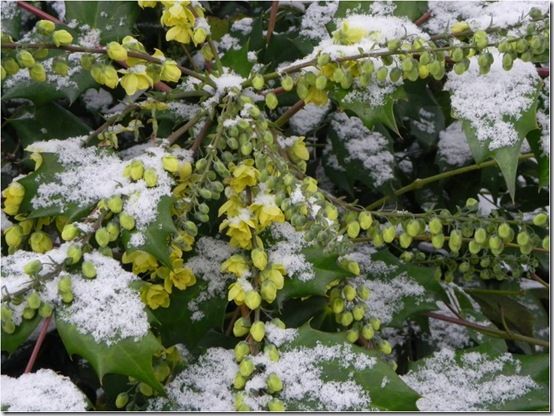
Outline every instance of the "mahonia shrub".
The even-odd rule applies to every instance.
[[[2,270],[1,289],[2,409],[13,411],[59,410],[200,411],[408,411],[549,410],[549,35],[549,2],[220,2],[140,1],[2,2]]]

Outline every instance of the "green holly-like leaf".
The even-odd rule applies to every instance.
[[[427,11],[428,7],[428,1],[411,1],[407,2],[403,1],[394,1],[395,8],[393,12],[394,16],[403,17],[407,17],[409,20],[414,21],[420,17]]]
[[[163,264],[171,268],[169,240],[171,234],[177,232],[172,216],[173,199],[168,196],[163,196],[157,206],[158,214],[155,220],[149,225],[144,232],[144,244],[140,246],[131,246],[130,241],[131,233],[125,229],[122,233],[122,241],[127,250],[131,251],[138,250],[144,251],[152,255]]]
[[[385,306],[393,308],[391,315],[392,319],[387,324],[387,326],[396,327],[402,327],[407,319],[412,316],[425,312],[432,311],[437,309],[436,300],[448,301],[440,284],[433,277],[433,272],[431,268],[417,266],[405,263],[401,261],[387,250],[384,250],[371,256],[372,262],[381,261],[391,268],[384,272],[380,272],[377,274],[368,273],[367,278],[373,281],[382,281],[385,285],[398,278],[405,278],[420,286],[423,290],[420,295],[412,294],[409,291],[405,294],[400,291],[395,297],[396,307],[389,305]]]
[[[318,247],[312,247],[302,250],[307,262],[311,263],[315,275],[312,279],[304,281],[291,276],[285,279],[285,284],[282,290],[278,292],[277,302],[281,306],[283,301],[287,299],[318,295],[322,296],[326,294],[328,285],[332,281],[354,275],[338,266],[337,260],[339,256],[336,254],[326,254]]]
[[[20,207],[20,213],[27,214],[25,218],[32,219],[47,216],[66,215],[71,222],[77,220],[88,214],[92,207],[90,206],[82,206],[57,199],[52,199],[49,206],[38,208],[33,208],[32,204],[32,200],[36,194],[40,184],[54,182],[57,173],[63,172],[64,168],[58,161],[57,155],[49,153],[42,153],[42,163],[39,169],[17,181],[25,187],[25,195]]]
[[[164,394],[164,388],[156,378],[152,366],[152,356],[160,350],[162,346],[153,334],[149,333],[137,340],[128,338],[111,345],[99,343],[90,335],[81,333],[72,325],[60,319],[56,319],[56,328],[69,355],[76,354],[86,359],[95,370],[101,383],[104,376],[109,373],[133,377],[149,385],[160,394]]]
[[[23,320],[20,325],[16,327],[15,331],[11,334],[7,334],[2,329],[1,334],[1,350],[9,353],[13,353],[18,347],[26,341],[40,323],[42,319],[37,313],[34,318],[30,320]]]
[[[536,118],[537,100],[535,99],[529,109],[522,114],[517,120],[505,120],[512,123],[514,128],[518,132],[519,139],[514,145],[497,149],[493,151],[489,150],[490,140],[484,141],[480,141],[477,137],[477,133],[469,121],[463,120],[463,127],[466,134],[467,140],[475,161],[479,163],[492,156],[496,161],[504,177],[509,193],[513,201],[515,197],[515,191],[518,161],[523,141],[529,132],[538,128]]]
[[[545,154],[541,147],[541,130],[533,130],[527,135],[527,139],[530,146],[537,161],[537,175],[539,182],[539,187],[543,187],[548,189],[549,185],[550,175],[549,176],[550,168],[550,159],[548,154]]]
[[[254,64],[248,60],[249,45],[250,43],[248,40],[241,48],[237,50],[233,49],[228,50],[221,59],[223,65],[230,68],[235,72],[244,77],[248,76]]]
[[[320,367],[322,371],[321,378],[327,382],[332,381],[342,382],[347,381],[352,381],[361,386],[363,390],[369,394],[371,401],[370,407],[382,410],[401,410],[405,411],[416,410],[416,401],[420,396],[403,382],[394,371],[391,366],[382,360],[378,354],[358,346],[352,345],[352,352],[363,357],[369,357],[376,361],[372,367],[361,370],[355,369],[353,365],[346,366],[337,360],[326,361],[322,363]],[[311,328],[308,323],[298,329],[298,333],[294,340],[280,347],[284,351],[296,348],[313,348],[318,345],[331,346],[345,344],[347,339],[343,333],[328,333],[319,331]],[[308,403],[288,402],[287,410],[300,410]],[[311,403],[313,410],[322,410],[317,403]]]
[[[194,349],[197,345],[210,330],[221,330],[223,324],[227,302],[225,295],[212,297],[200,302],[196,301],[197,307],[197,311],[190,311],[189,304],[193,301],[198,298],[207,291],[207,283],[203,279],[199,278],[194,286],[188,288],[182,291],[175,288],[170,296],[171,301],[168,308],[159,308],[151,312],[159,322],[159,329],[162,342],[165,346],[169,346],[181,343],[185,344],[189,349]],[[200,319],[194,318],[200,314]]]
[[[15,119],[8,122],[15,129],[20,140],[23,148],[37,141],[41,141],[51,139],[63,139],[78,136],[85,135],[90,131],[90,127],[75,115],[56,103],[50,103],[50,104],[38,107],[35,112],[32,122],[27,118]]]
[[[89,1],[85,2],[68,2],[65,4],[66,8],[66,20],[69,21],[75,19],[82,25],[86,24],[93,28],[101,30],[100,39],[102,43],[120,40],[125,36],[132,32],[132,28],[138,16],[140,10],[138,6],[135,2],[118,1]]]

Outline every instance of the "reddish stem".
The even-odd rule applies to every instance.
[[[33,350],[26,367],[25,368],[24,373],[30,373],[32,370],[37,358],[38,354],[39,353],[48,329],[52,316],[51,315],[43,320],[41,329],[34,346]]]
[[[540,67],[536,69],[540,77],[545,78],[549,76],[549,67]]]
[[[278,1],[274,0],[271,5],[270,18],[269,20],[267,34],[266,41],[268,44],[270,40],[275,27],[276,21],[276,17],[278,9],[279,3]]]
[[[55,17],[26,2],[24,1],[18,1],[17,4],[19,7],[29,12],[42,19],[51,21],[58,24],[63,24],[63,21],[62,21]]]
[[[414,23],[416,26],[420,26],[430,19],[432,17],[432,13],[430,11],[426,11],[423,15],[418,18]]]

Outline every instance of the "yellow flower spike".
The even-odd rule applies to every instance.
[[[249,270],[247,259],[243,255],[235,254],[223,262],[219,271],[233,274],[239,278],[245,275]]]
[[[232,174],[233,176],[229,182],[231,186],[235,192],[240,192],[244,190],[247,186],[253,186],[257,184],[259,176],[259,171],[255,168],[253,166],[254,161],[250,159],[245,161],[233,169]]]
[[[346,20],[338,31],[333,32],[333,39],[335,43],[339,43],[344,45],[348,45],[352,44],[357,43],[364,37],[368,34],[368,30],[361,28],[351,28],[348,22]]]
[[[114,42],[109,42],[107,45],[107,53],[110,59],[117,61],[126,61],[127,57],[127,51],[122,45],[117,42],[113,41]]]
[[[162,285],[157,284],[153,284],[148,286],[143,290],[142,295],[143,300],[150,308],[154,310],[160,307],[167,308],[170,303],[169,295]]]
[[[2,195],[5,199],[4,204],[4,212],[9,215],[17,215],[18,211],[25,194],[25,190],[24,186],[19,183],[14,181],[7,188],[2,191]]]
[[[256,211],[258,221],[261,229],[264,229],[268,226],[275,222],[280,222],[278,223],[284,222],[285,218],[283,213],[280,208],[275,205],[261,205]]]
[[[162,81],[178,82],[181,76],[181,71],[178,67],[176,62],[172,60],[166,60],[162,65],[160,76]]]

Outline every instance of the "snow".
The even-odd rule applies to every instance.
[[[472,160],[472,154],[467,141],[465,134],[463,130],[461,121],[456,121],[439,133],[439,140],[438,145],[437,158],[450,166],[463,166]]]
[[[463,348],[470,346],[471,342],[468,329],[466,327],[441,320],[429,318],[429,325],[430,335],[429,339],[430,343],[439,349],[444,349],[448,348],[452,349]],[[438,308],[437,312],[444,316],[452,317],[456,317],[452,311],[441,301],[437,301]]]
[[[62,376],[49,369],[41,369],[34,373],[22,374],[19,378],[14,378],[4,375],[1,376],[1,406],[3,411],[16,412],[83,412],[87,410],[87,398],[71,381],[68,377]]]
[[[136,276],[122,269],[119,262],[96,252],[84,254],[84,260],[92,262],[96,266],[97,276],[93,279],[88,279],[81,276],[72,275],[72,289],[74,296],[74,301],[68,306],[58,310],[58,316],[63,320],[76,326],[79,331],[84,334],[90,334],[96,342],[111,345],[125,338],[139,339],[147,333],[149,329],[148,319],[138,292],[129,288],[129,284],[136,280]]]
[[[312,104],[308,104],[289,119],[289,122],[292,132],[297,135],[304,135],[318,128],[329,110],[331,106],[329,102],[323,106]]]
[[[477,352],[470,352],[462,354],[460,359],[456,359],[454,351],[450,349],[443,349],[425,361],[423,365],[401,377],[408,385],[422,396],[417,402],[417,406],[422,411],[428,412],[433,411],[487,411],[491,405],[500,403],[520,397],[538,386],[529,376],[520,375],[520,364],[509,354],[504,354],[494,358]],[[513,375],[501,374],[510,369],[515,370]]]
[[[252,30],[253,18],[249,17],[245,17],[234,21],[230,29],[233,31],[239,32],[241,34],[245,36],[250,34]]]
[[[288,343],[294,340],[298,333],[297,329],[291,328],[283,329],[274,324],[270,322],[265,324],[265,336],[267,340],[279,348],[283,343]]]
[[[325,26],[325,25],[331,21],[338,7],[339,1],[333,1],[319,2],[315,1],[310,3],[303,16],[301,24],[300,33],[306,37],[315,40],[320,40],[329,38],[329,35]]]
[[[305,282],[313,279],[315,276],[313,268],[311,264],[301,252],[302,249],[307,246],[303,233],[295,230],[291,224],[287,222],[277,223],[272,224],[270,230],[272,235],[277,241],[268,249],[269,261],[274,264],[279,264],[284,267],[288,276]]]
[[[489,48],[495,60],[488,74],[480,75],[476,56],[470,59],[471,63],[469,69],[461,75],[450,72],[444,89],[451,92],[452,109],[455,117],[469,121],[475,130],[479,141],[487,143],[490,151],[513,145],[518,141],[519,137],[510,119],[517,119],[532,105],[539,80],[535,66],[531,63],[526,63],[520,60],[515,60],[511,70],[507,71],[502,68],[502,57],[495,48]]]
[[[112,96],[109,92],[102,88],[100,88],[97,90],[93,88],[89,88],[83,95],[83,101],[88,110],[105,112],[108,110],[108,106],[113,102]]]
[[[368,171],[376,187],[383,185],[387,181],[393,179],[394,175],[393,168],[394,157],[388,149],[388,141],[382,134],[368,130],[360,119],[356,117],[349,117],[344,113],[335,113],[332,118],[331,125],[336,132],[338,137],[343,141],[349,155],[345,159],[346,163],[356,160],[360,161]]]

